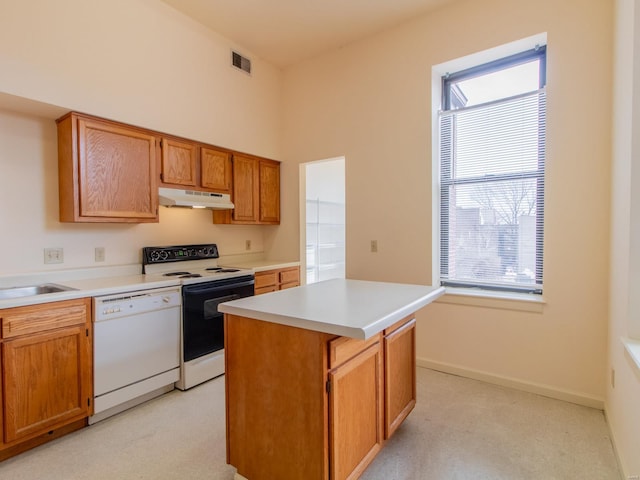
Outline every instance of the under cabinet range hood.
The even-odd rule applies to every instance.
[[[159,188],[159,204],[165,206],[170,207],[203,208],[223,210],[233,209],[234,205],[230,199],[230,195],[218,193],[166,188]]]

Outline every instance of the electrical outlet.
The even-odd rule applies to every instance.
[[[64,259],[63,248],[44,248],[44,264],[56,264],[63,263]]]
[[[377,253],[378,251],[378,244],[377,240],[371,240],[371,242],[370,251],[373,253]]]
[[[615,388],[615,369],[612,368],[611,371],[611,379],[610,377],[611,383],[611,387],[614,388]]]
[[[104,262],[105,260],[105,248],[103,247],[95,247],[95,262]]]
[[[246,240],[245,243],[245,249],[247,250],[251,250],[251,240]]]

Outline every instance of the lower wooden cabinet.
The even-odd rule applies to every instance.
[[[409,316],[383,332],[366,340],[348,338],[227,314],[225,318],[225,362],[227,442],[227,462],[237,468],[239,474],[252,480],[282,479],[339,480],[358,478],[415,405],[415,320]]]
[[[54,437],[53,432],[77,422],[78,427],[83,426],[92,411],[92,346],[91,299],[87,298],[0,310],[2,325],[1,354],[2,372],[2,413],[0,421],[3,427],[3,435],[0,444],[0,459],[4,458],[6,451],[12,449],[17,454],[23,441],[32,447]]]
[[[415,336],[416,320],[412,317],[405,319],[385,331],[383,340],[384,348],[385,410],[385,438],[389,438],[413,409],[416,403]]]
[[[379,341],[375,343],[336,368],[329,372],[329,422],[331,470],[331,479],[345,479],[358,478],[381,448],[383,441],[383,413],[382,408],[383,400],[382,351]]]
[[[289,288],[300,286],[300,269],[297,267],[291,267],[279,269],[274,269],[255,273],[255,295],[272,292]]]

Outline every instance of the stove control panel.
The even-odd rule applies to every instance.
[[[143,247],[143,265],[182,261],[189,260],[212,259],[219,258],[218,250],[216,244],[203,244],[199,245],[172,246],[160,247]]]

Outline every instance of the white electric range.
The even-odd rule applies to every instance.
[[[220,303],[254,295],[254,274],[252,270],[220,267],[217,263],[219,256],[216,244],[187,245],[143,248],[143,273],[148,276],[162,278],[171,277],[179,279],[182,289],[181,379],[175,384],[177,388],[185,390],[224,373],[224,316],[217,308]]]

